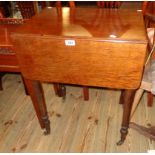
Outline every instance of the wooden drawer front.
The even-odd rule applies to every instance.
[[[16,55],[14,54],[0,54],[0,71],[14,71],[19,72],[19,66]]]
[[[22,36],[18,37],[13,37],[16,48],[18,58],[24,77],[34,79],[45,81],[58,82],[76,84],[94,86],[100,86],[114,88],[138,88],[140,84],[141,76],[142,74],[146,51],[146,44],[121,43],[104,42],[100,41],[77,39],[75,41],[75,46],[65,46],[65,39],[59,38],[59,39],[51,37],[44,37]]]

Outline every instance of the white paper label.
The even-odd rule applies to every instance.
[[[75,46],[75,40],[65,40],[65,45],[68,46]]]

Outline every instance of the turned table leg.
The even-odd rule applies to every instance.
[[[122,102],[123,100],[123,117],[121,129],[120,131],[121,135],[121,140],[116,144],[119,145],[123,144],[123,143],[125,140],[128,132],[129,124],[130,116],[132,105],[136,91],[135,89],[133,90],[124,90],[123,93]]]
[[[24,78],[21,73],[21,77],[23,82],[25,93],[27,95],[29,95],[25,82]]]
[[[124,94],[125,90],[122,90],[121,92],[119,104],[123,104],[124,102]]]
[[[53,85],[55,93],[57,96],[62,97],[65,99],[66,93],[66,88],[63,84],[55,83]]]
[[[87,86],[83,86],[83,88],[84,100],[87,101],[89,100],[89,88]]]
[[[2,73],[1,71],[0,76],[0,90],[3,90],[2,80],[2,76],[3,77],[5,73]]]
[[[0,74],[0,90],[3,90],[2,81],[2,76]]]
[[[53,83],[53,87],[54,89],[55,95],[59,96],[59,84],[55,83]]]
[[[153,94],[151,92],[147,92],[147,105],[150,107],[152,107],[153,103]]]
[[[50,122],[48,118],[47,110],[45,102],[43,90],[40,82],[39,81],[35,81],[26,79],[24,79],[28,92],[31,97],[33,105],[37,115],[41,128],[45,129],[44,135],[45,134],[49,134],[50,132]]]

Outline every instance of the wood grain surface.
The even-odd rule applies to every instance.
[[[76,37],[95,38],[99,38],[103,40],[107,39],[110,40],[128,40],[133,41],[137,40],[139,41],[146,42],[145,27],[144,25],[142,12],[137,12],[137,10],[121,9],[110,9],[96,8],[92,8],[86,7],[88,8],[80,7],[73,8],[65,7],[61,8],[61,7],[56,8],[54,7],[50,8],[50,7],[45,9],[40,13],[36,15],[20,28],[15,32],[22,34],[35,34],[40,36],[45,35],[59,36],[70,37]],[[111,35],[115,35],[115,38],[111,37]]]
[[[143,70],[143,66],[145,58],[147,42],[145,32],[142,14],[134,10],[127,10],[123,9],[117,10],[113,9],[85,8],[69,8],[47,8],[35,16],[12,34],[13,41],[23,76],[33,80],[39,80],[49,82],[66,83],[90,86],[97,86],[115,88],[120,88],[135,89],[139,87]],[[71,40],[75,42],[75,46],[69,46],[64,42],[67,40]]]
[[[14,44],[16,48],[18,58],[24,77],[27,78],[49,82],[66,83],[84,85],[93,86],[97,86],[115,88],[127,88],[131,89],[138,88],[140,84],[144,61],[145,60],[146,44],[136,44],[117,42],[106,42],[95,40],[75,39],[76,46],[65,46],[65,40],[70,39],[68,38],[42,37],[29,36],[22,35],[17,37],[14,36]]]

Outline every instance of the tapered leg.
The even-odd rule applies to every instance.
[[[121,131],[120,129],[121,135],[121,140],[116,144],[119,145],[123,144],[123,143],[126,138],[127,132],[128,134],[129,123],[131,110],[135,94],[136,90],[124,90],[123,101],[124,102],[123,105],[123,117]]]
[[[123,99],[124,101],[124,92],[126,91],[122,90],[121,92],[119,104],[123,104],[124,103]]]
[[[88,87],[84,86],[83,85],[83,90],[84,100],[87,101],[89,100],[89,91]]]
[[[153,103],[153,94],[151,92],[147,92],[147,105],[150,107],[152,107]]]
[[[43,133],[48,134],[50,133],[50,122],[48,118],[47,110],[45,102],[43,90],[40,82],[38,81],[31,81],[33,80],[24,79],[25,81],[26,86],[29,93],[31,97],[33,105],[37,115],[38,119],[40,123],[41,128],[45,128],[46,131]]]
[[[54,89],[55,95],[59,96],[59,84],[53,83],[53,87]]]
[[[57,96],[65,98],[66,94],[66,88],[63,84],[55,83],[53,85],[55,93]]]
[[[0,74],[0,90],[3,90],[2,81],[2,76]]]
[[[21,74],[21,76],[23,83],[26,96],[27,95],[29,95],[25,82],[24,78]]]
[[[0,90],[3,90],[2,77],[3,77],[5,73],[2,73],[1,71],[0,76]]]

